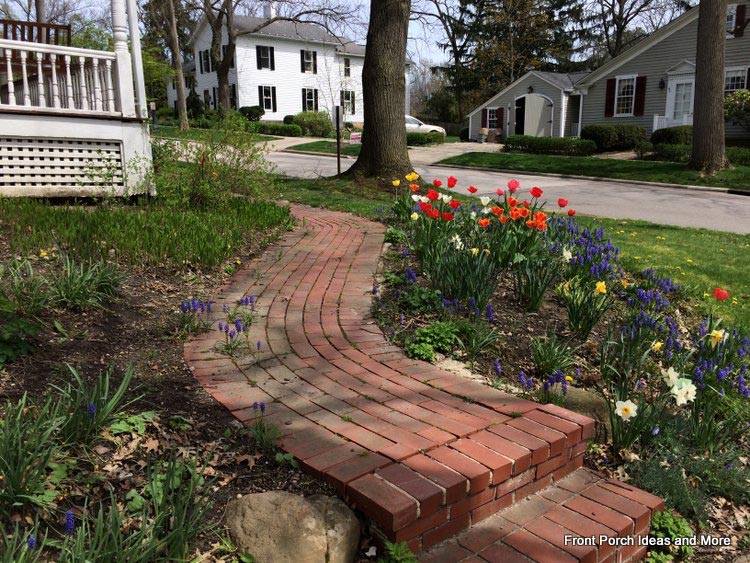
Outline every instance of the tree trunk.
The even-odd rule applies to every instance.
[[[35,0],[36,18],[37,23],[46,23],[47,20],[46,15],[46,11],[45,0]]]
[[[392,179],[401,177],[412,170],[406,142],[405,115],[405,73],[407,36],[411,4],[411,0],[372,0],[367,38],[367,46],[362,77],[364,104],[364,127],[361,150],[357,160],[346,175]]]
[[[185,85],[181,53],[173,0],[168,0],[167,4],[169,20],[169,44],[172,55],[173,63],[173,67],[175,71],[177,102],[177,109],[179,121],[179,129],[185,131],[189,129],[189,124],[187,115]]]
[[[701,0],[699,7],[698,40],[697,44],[695,86],[692,156],[689,164],[690,168],[701,170],[710,175],[728,167],[725,151],[725,125],[723,108],[724,96],[725,66],[726,3],[715,0]]]

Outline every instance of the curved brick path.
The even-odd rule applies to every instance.
[[[370,315],[371,290],[384,238],[384,226],[346,214],[293,205],[299,227],[234,276],[214,296],[219,312],[223,303],[232,306],[245,295],[257,296],[259,318],[250,332],[251,343],[261,339],[263,346],[257,357],[234,360],[212,351],[220,336],[216,330],[193,338],[185,345],[185,359],[201,385],[245,424],[251,423],[257,414],[252,408],[253,402],[267,402],[266,418],[282,430],[281,448],[295,455],[304,469],[332,483],[346,500],[372,520],[383,535],[394,541],[408,541],[414,551],[428,550],[423,557],[432,561],[581,560],[585,561],[624,560],[644,554],[645,549],[565,546],[564,533],[631,536],[647,533],[651,512],[664,506],[658,498],[580,468],[587,439],[593,436],[594,420],[558,407],[527,401],[403,356],[400,349],[388,343]],[[442,542],[471,527],[456,539]]]

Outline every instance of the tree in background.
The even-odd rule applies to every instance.
[[[696,58],[692,153],[689,166],[710,175],[728,167],[725,148],[724,91],[725,72],[726,2],[714,0],[700,0],[698,25]]]

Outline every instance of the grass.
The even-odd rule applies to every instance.
[[[0,232],[6,230],[11,247],[15,253],[36,254],[57,247],[81,259],[96,261],[113,257],[120,261],[134,265],[162,266],[180,269],[213,269],[235,254],[239,247],[257,238],[260,232],[290,223],[289,210],[268,202],[237,199],[230,200],[224,207],[201,210],[165,206],[152,203],[137,205],[112,204],[55,206],[42,201],[23,199],[0,199]]]
[[[292,150],[330,154],[336,154],[336,143],[331,141],[315,141],[313,142],[304,143],[290,147],[290,150]],[[360,153],[361,144],[351,145],[346,142],[342,142],[341,149],[341,155],[356,156]]]
[[[202,129],[192,128],[186,131],[180,131],[178,127],[166,126],[160,126],[158,130],[151,130],[154,136],[161,137],[202,141],[220,142],[228,136],[241,135],[247,138],[248,142],[263,142],[276,140],[281,137],[249,133],[222,130],[220,129]]]
[[[703,177],[696,171],[688,170],[684,164],[667,162],[607,159],[592,157],[574,157],[524,154],[518,153],[485,153],[474,152],[444,159],[440,164],[469,166],[524,171],[575,175],[691,185],[720,187],[741,190],[750,190],[750,167],[740,166],[721,172],[710,178]]]
[[[389,209],[393,201],[393,195],[384,191],[373,184],[355,184],[345,179],[329,178],[322,178],[315,180],[279,177],[267,190],[266,195],[272,198],[283,199],[316,207],[322,207],[334,210],[347,212],[366,217],[372,217],[378,214],[381,209]]]

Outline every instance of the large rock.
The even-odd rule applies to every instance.
[[[306,499],[287,492],[275,491],[248,495],[227,504],[226,521],[229,532],[240,552],[253,555],[258,563],[350,563],[355,560],[360,534],[359,522],[351,510],[339,499],[318,495]]]

